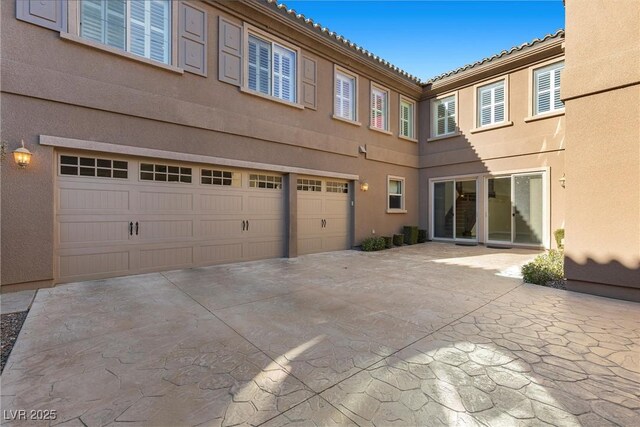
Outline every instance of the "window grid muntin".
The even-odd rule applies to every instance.
[[[126,161],[102,158],[65,155],[60,155],[59,168],[59,174],[62,176],[75,176],[122,179],[128,179],[128,162]]]
[[[270,189],[282,189],[282,177],[280,176],[261,174],[249,174],[249,188]]]
[[[237,187],[241,186],[240,177],[240,173],[226,170],[201,168],[201,184],[207,185],[222,186],[230,186]]]
[[[184,183],[188,184],[192,183],[193,168],[165,164],[145,163],[140,162],[140,180],[145,181],[180,183]]]
[[[307,191],[318,192],[322,191],[322,181],[318,180],[309,179],[303,178],[299,178],[297,181],[297,190],[302,191]]]
[[[337,193],[348,194],[348,183],[342,182],[331,181],[327,181],[326,184],[326,192]]]

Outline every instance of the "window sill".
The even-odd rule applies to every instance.
[[[406,214],[407,212],[407,210],[403,209],[388,209],[387,208],[386,213],[391,214]]]
[[[392,132],[382,129],[377,128],[372,126],[368,126],[369,129],[374,131],[379,132],[386,135],[393,135]]]
[[[511,120],[507,122],[503,122],[491,125],[481,127],[472,129],[469,131],[471,134],[498,129],[511,126],[514,124]]]
[[[333,115],[332,114],[332,119],[340,121],[354,126],[360,126],[363,125],[359,122],[347,119],[339,116]]]
[[[255,96],[274,102],[287,106],[298,109],[302,110],[306,107],[300,104],[282,100],[278,98],[268,95],[263,94],[263,93],[251,90],[241,85],[240,91],[247,94]]]
[[[166,64],[140,56],[106,45],[93,41],[85,39],[73,34],[64,32],[60,32],[60,38],[68,41],[87,46],[129,59],[135,61],[156,67],[168,71],[178,74],[185,74],[183,69],[172,65]]]
[[[463,132],[455,132],[453,133],[440,136],[432,137],[427,139],[427,142],[431,142],[436,141],[453,138],[457,137],[463,134],[461,133]]]
[[[546,119],[565,115],[565,111],[563,108],[562,110],[554,111],[555,112],[546,113],[534,116],[526,117],[523,122],[531,122]]]
[[[418,139],[412,138],[406,136],[400,135],[398,135],[398,138],[404,140],[411,142],[417,143],[419,142]]]

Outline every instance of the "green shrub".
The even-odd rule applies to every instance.
[[[363,251],[379,251],[385,249],[385,240],[383,237],[373,236],[363,240],[361,245]]]
[[[417,243],[423,243],[427,242],[428,238],[428,234],[427,230],[421,229],[420,230],[419,228],[418,233]]]
[[[394,234],[393,237],[393,244],[396,246],[402,246],[403,244],[404,239],[404,235],[400,234]]]
[[[408,245],[413,245],[417,243],[418,241],[418,227],[416,226],[403,226],[404,243]]]
[[[385,248],[388,249],[392,248],[393,246],[393,238],[390,236],[384,236],[383,238],[385,242]]]
[[[561,228],[554,231],[554,236],[556,241],[557,247],[557,248],[562,249],[563,249],[564,245],[563,244],[563,240],[565,236],[565,230]]]
[[[525,282],[542,285],[546,285],[550,282],[564,279],[564,255],[562,250],[550,250],[549,251],[536,257],[534,260],[522,267],[523,278]]]

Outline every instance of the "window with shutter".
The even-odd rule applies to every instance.
[[[414,104],[405,100],[401,100],[400,105],[400,135],[409,138],[414,138]]]
[[[388,125],[387,114],[388,92],[384,90],[375,87],[371,87],[371,127],[382,130],[387,130]]]
[[[534,71],[534,111],[535,115],[553,112],[559,110],[564,109],[564,105],[560,98],[560,85],[561,73],[564,67],[564,62],[560,62],[538,69]]]
[[[491,125],[506,121],[505,110],[505,80],[500,81],[484,86],[478,88],[477,98],[478,102],[477,108],[478,116],[478,123],[480,127]]]
[[[335,79],[335,97],[334,114],[338,117],[352,121],[356,121],[355,106],[355,78],[340,72],[336,72]]]
[[[80,36],[116,48],[124,50],[143,57],[170,64],[170,43],[171,35],[170,0],[82,0],[80,11]]]
[[[437,137],[452,134],[456,131],[456,106],[455,95],[450,96],[432,101],[432,136]]]
[[[248,38],[248,55],[247,59],[248,69],[247,85],[249,89],[257,92],[290,102],[296,102],[297,86],[297,52],[281,45],[250,34]]]

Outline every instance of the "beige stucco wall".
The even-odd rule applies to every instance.
[[[640,42],[640,3],[634,0],[618,0],[614,2],[595,0],[589,8],[584,8],[579,0],[566,0],[567,33],[565,74],[567,83],[562,90],[567,112],[567,160],[567,190],[566,273],[571,289],[640,301]]]
[[[484,176],[532,170],[548,170],[547,196],[549,221],[545,232],[548,246],[555,247],[552,231],[565,226],[565,191],[559,180],[565,172],[565,118],[563,114],[532,121],[525,121],[530,115],[531,69],[551,61],[562,60],[562,51],[557,41],[553,46],[538,52],[533,60],[510,62],[489,72],[463,77],[456,77],[458,82],[448,83],[447,79],[428,88],[420,107],[420,122],[422,139],[420,145],[420,222],[422,227],[430,227],[429,214],[431,200],[429,179],[473,174],[480,176],[479,192],[484,193]],[[476,126],[475,93],[477,86],[501,76],[508,76],[509,120],[513,125],[479,132],[471,132]],[[430,113],[431,97],[457,93],[458,123],[460,135],[438,140],[426,141],[431,126]],[[478,241],[485,242],[484,197],[479,197],[478,208]]]
[[[16,20],[14,2],[3,2],[2,30],[2,131],[10,152],[23,140],[34,154],[32,163],[27,170],[20,170],[10,161],[4,162],[2,169],[2,264],[1,279],[3,285],[52,279],[54,205],[55,151],[38,143],[40,134],[282,165],[358,175],[370,183],[367,194],[356,188],[355,239],[356,245],[374,229],[378,235],[391,235],[405,225],[418,223],[418,147],[416,143],[397,138],[399,93],[417,99],[422,88],[401,78],[391,79],[375,68],[356,63],[279,23],[268,22],[273,33],[294,41],[305,55],[316,60],[318,65],[318,109],[297,109],[241,92],[237,87],[219,81],[217,77],[217,27],[219,14],[238,21],[243,11],[239,4],[236,17],[207,5],[209,41],[208,48],[208,77],[175,73],[93,48],[61,39],[59,33]],[[363,126],[354,126],[333,119],[333,74],[334,60],[359,74],[359,116]],[[391,89],[389,122],[393,136],[368,130],[369,87],[371,79]],[[386,214],[386,175],[403,176],[406,180],[406,214]],[[265,17],[254,13],[247,20],[264,27]],[[358,145],[368,145],[369,155],[359,154]]]

